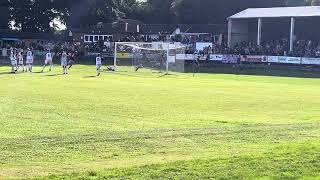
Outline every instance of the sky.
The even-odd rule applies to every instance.
[[[57,30],[59,31],[64,30],[66,29],[66,25],[63,23],[57,18],[56,17],[52,23],[51,21],[51,25],[52,27],[53,23],[57,26]]]

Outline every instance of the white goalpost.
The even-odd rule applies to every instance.
[[[134,67],[136,71],[141,68],[156,70],[163,72],[167,74],[171,71],[184,71],[184,62],[178,62],[176,58],[176,54],[184,54],[186,47],[181,45],[180,43],[156,42],[115,42],[114,49],[114,67],[117,71],[119,68],[119,66],[130,66]]]

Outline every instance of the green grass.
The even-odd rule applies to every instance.
[[[50,73],[32,73],[6,74],[10,67],[0,67],[0,179],[161,179],[299,179],[320,179],[320,79],[217,74],[198,74],[194,77],[190,74],[177,74],[161,77],[156,73],[146,71],[140,72],[102,73],[102,77],[89,77],[95,74],[95,66],[75,66],[68,76],[55,75],[60,73],[61,69],[57,67]],[[39,66],[34,71],[40,71]]]

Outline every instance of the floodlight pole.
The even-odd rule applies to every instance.
[[[290,52],[292,52],[294,48],[294,41],[295,27],[295,19],[293,16],[291,19],[290,37]]]
[[[257,45],[260,46],[261,45],[261,41],[262,27],[262,18],[258,18],[258,23],[257,38]]]
[[[228,47],[231,48],[232,44],[232,19],[228,19]]]
[[[169,56],[170,58],[169,53],[169,48],[170,44],[168,41],[167,45],[168,43],[167,50],[167,55],[166,68],[166,74],[168,74],[169,70]]]
[[[114,68],[116,68],[117,64],[116,60],[117,62],[117,42],[115,42],[114,47],[115,45],[114,50]]]

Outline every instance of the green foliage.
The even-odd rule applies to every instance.
[[[8,0],[0,0],[0,29],[7,29],[9,24],[9,11],[8,6],[9,8],[9,4]]]
[[[194,77],[190,74],[177,74],[160,78],[158,74],[144,69],[136,73],[129,68],[117,73],[104,73],[98,78],[90,76],[95,74],[95,66],[84,66],[76,65],[71,70],[71,75],[61,77],[61,68],[56,65],[51,73],[21,73],[14,75],[6,73],[11,67],[0,67],[0,179],[26,179],[30,178],[51,179],[255,179],[278,179],[319,178],[320,160],[320,101],[320,79],[214,74],[198,74]],[[40,71],[40,67],[35,67],[34,72]],[[287,71],[287,75],[293,72]]]
[[[15,21],[17,27],[24,31],[47,32],[53,31],[49,24],[56,16],[68,23],[68,27],[84,27],[97,24],[99,22],[113,22],[120,18],[127,18],[140,20],[146,23],[160,24],[181,23],[195,24],[204,23],[225,23],[227,17],[235,13],[250,7],[264,7],[287,6],[316,5],[320,4],[320,0],[270,0],[266,1],[260,0],[203,0],[199,1],[191,0],[148,0],[144,1],[130,0],[43,0],[27,0],[23,1],[17,0],[0,0],[0,7],[7,7],[10,11],[10,19]],[[8,26],[9,18],[7,11],[3,10],[1,12],[0,26],[4,27]]]
[[[11,0],[10,3],[10,9],[11,13],[10,13],[12,18],[15,22],[16,27],[28,32],[50,32],[53,30],[50,26],[50,22],[56,17],[56,13],[52,7],[53,7],[53,2],[50,0],[27,0],[23,1],[17,0]]]

